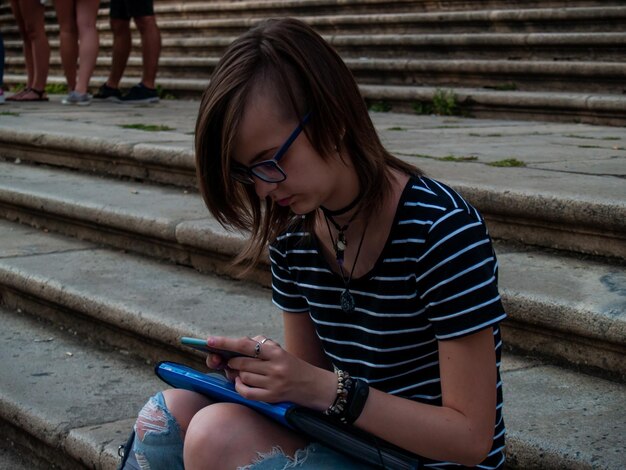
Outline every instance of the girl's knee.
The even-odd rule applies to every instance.
[[[190,422],[193,417],[198,411],[212,403],[208,398],[198,393],[182,389],[169,389],[162,392],[163,398],[167,408],[171,414],[177,421],[183,433],[185,433]]]
[[[249,409],[241,405],[226,403],[216,403],[197,412],[190,421],[187,431],[185,446],[192,446],[199,442],[202,446],[209,444],[214,447],[223,448],[231,439],[230,431],[237,432],[237,430],[245,420],[250,411]],[[232,425],[237,422],[237,426]]]
[[[159,392],[146,403],[139,413],[135,426],[135,438],[133,448],[137,461],[141,469],[182,469],[183,434],[179,425],[169,410],[164,398],[163,393]]]
[[[146,435],[150,432],[157,435],[168,434],[175,429],[182,440],[182,434],[177,421],[170,411],[166,403],[163,392],[159,392],[148,401],[140,411],[136,422],[135,429],[138,438],[143,441]]]

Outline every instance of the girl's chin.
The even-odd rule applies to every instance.
[[[298,201],[290,204],[289,207],[292,213],[296,214],[297,215],[306,215],[316,210],[318,208],[316,207],[312,207],[311,204],[308,204]]]

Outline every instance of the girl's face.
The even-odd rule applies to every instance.
[[[336,155],[324,160],[313,147],[303,131],[292,143],[279,161],[279,165],[288,177],[284,181],[277,183],[269,183],[254,177],[255,191],[260,199],[268,197],[281,206],[288,206],[295,214],[306,214],[316,209],[321,205],[327,205],[342,194],[341,181],[348,168]],[[272,158],[298,125],[297,119],[286,119],[280,116],[279,104],[271,92],[267,92],[262,86],[253,90],[244,110],[243,118],[237,130],[233,157],[236,162],[247,167]],[[237,181],[232,184],[242,184]]]

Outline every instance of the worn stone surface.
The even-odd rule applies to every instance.
[[[79,242],[60,235],[32,229],[33,228],[9,222],[5,220],[0,220],[0,258],[7,258],[40,254],[93,248],[92,244]]]
[[[119,446],[125,444],[135,422],[134,418],[99,424],[70,430],[64,445],[66,451],[76,459],[81,461],[89,468],[115,469],[119,465],[120,459],[117,452]]]
[[[0,446],[0,470],[33,470],[33,466],[31,462],[26,462],[20,452],[16,449],[11,447],[9,442],[5,445]]]
[[[624,424],[626,420],[626,393],[623,385],[586,376],[548,366],[531,368],[504,373],[504,413],[508,436],[507,449],[511,463],[524,468],[548,468],[605,469],[620,470],[626,460],[626,439],[624,435]]]
[[[73,428],[134,417],[148,396],[163,386],[154,375],[151,367],[109,350],[86,345],[77,337],[21,314],[0,310],[2,321],[0,360],[4,366],[0,371],[0,412],[4,419],[18,424],[34,436],[52,446],[60,446],[69,430]]]
[[[180,348],[177,341],[180,336],[206,336],[213,334],[236,336],[263,334],[276,338],[282,337],[280,314],[270,301],[271,291],[251,283],[235,281],[211,275],[202,275],[192,270],[126,254],[100,249],[93,249],[0,259],[0,282],[12,288],[73,310],[99,321],[121,326],[137,335]]]
[[[560,258],[537,251],[529,251],[521,253],[502,253],[498,256],[500,268],[500,282],[504,295],[511,300],[519,303],[516,307],[516,320],[526,320],[546,328],[620,344],[626,347],[626,271],[623,267],[587,260]]]

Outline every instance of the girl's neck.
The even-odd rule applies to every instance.
[[[342,162],[338,173],[338,177],[335,178],[336,184],[336,188],[327,200],[320,207],[320,215],[328,217],[342,225],[353,219],[357,211],[360,211],[360,204],[362,200],[362,193],[358,176],[354,168],[351,163],[346,164]],[[347,157],[344,161],[350,161]]]

